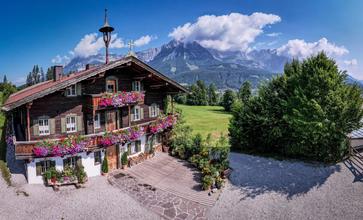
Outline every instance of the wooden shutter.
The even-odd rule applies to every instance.
[[[135,81],[132,81],[132,91],[135,91]]]
[[[141,120],[144,119],[144,108],[142,107],[140,107],[140,118]]]
[[[134,109],[136,107],[133,107],[132,109],[131,107],[130,117],[131,117],[130,121],[134,121]]]
[[[56,119],[53,118],[49,119],[50,134],[55,134],[55,120]]]
[[[61,131],[62,133],[66,133],[66,118],[61,118]]]
[[[69,166],[69,159],[67,158],[65,159],[63,159],[63,168],[66,168],[64,167]]]
[[[152,116],[151,111],[152,113],[152,106],[150,106],[148,107],[149,115],[148,113],[150,119]]]
[[[144,91],[144,86],[142,82],[140,80],[140,91]]]
[[[33,134],[34,136],[38,136],[39,134],[39,128],[38,119],[34,119],[33,122]]]
[[[82,165],[82,160],[81,156],[77,156],[76,159],[76,165],[77,167],[81,167]]]
[[[77,83],[76,86],[76,92],[77,96],[81,96],[82,94],[82,88],[81,83]]]
[[[160,109],[158,104],[156,107],[156,115],[159,116],[160,114]]]
[[[76,119],[77,126],[77,130],[78,132],[82,132],[83,130],[83,124],[84,124],[83,120],[83,116],[77,116]]]
[[[131,155],[131,144],[130,142],[127,146],[127,149],[128,155]]]
[[[137,146],[137,152],[140,152],[141,150],[141,141],[138,141],[136,142]]]
[[[41,162],[37,162],[36,165],[36,176],[40,176],[41,174],[42,169]]]

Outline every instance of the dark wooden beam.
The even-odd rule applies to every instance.
[[[27,138],[26,136],[28,142],[29,141],[31,140],[30,135],[30,111],[32,104],[32,102],[30,102],[26,104],[27,116]]]

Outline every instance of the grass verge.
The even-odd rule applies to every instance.
[[[8,186],[11,186],[12,182],[11,184],[11,174],[9,168],[8,168],[6,163],[2,160],[0,160],[0,170],[2,174],[3,179],[4,179]]]

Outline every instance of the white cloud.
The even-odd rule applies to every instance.
[[[140,47],[148,44],[153,40],[158,38],[155,36],[146,35],[144,36],[143,36],[136,40],[135,41],[134,43],[136,47]]]
[[[55,57],[50,61],[54,64],[67,64],[70,60],[71,58],[70,57],[66,55],[62,56],[60,55],[56,55],[56,57]]]
[[[16,78],[13,82],[15,85],[21,85],[25,84],[26,80],[26,77],[23,76],[21,77]]]
[[[99,38],[97,33],[92,33],[90,34],[86,34],[80,41],[76,46],[73,51],[75,56],[86,57],[98,54],[101,49],[104,48],[104,43],[103,38],[101,35]],[[125,45],[122,39],[117,37],[117,34],[112,34],[111,37],[111,41],[109,47],[110,49],[115,48],[121,48],[125,47]]]
[[[278,54],[296,58],[305,58],[318,53],[318,52],[323,51],[329,56],[332,57],[339,57],[343,55],[347,54],[350,52],[343,46],[338,46],[333,43],[330,43],[326,38],[322,38],[318,41],[314,42],[306,42],[303,40],[299,39],[289,40],[287,44],[284,45],[277,49]]]
[[[231,50],[229,51],[245,51],[249,50],[249,45],[255,41],[256,37],[263,33],[263,28],[267,25],[273,24],[281,21],[281,18],[277,15],[256,12],[250,15],[245,15],[238,13],[232,13],[228,15],[214,16],[216,15],[206,15],[199,17],[195,23],[187,23],[174,29],[169,35],[171,37],[178,41],[189,42],[196,41],[202,45],[202,46],[223,51]]]
[[[281,35],[283,33],[279,32],[274,32],[266,34],[266,36],[273,37],[277,37]]]
[[[356,66],[358,63],[357,59],[354,59],[350,60],[345,60],[343,61],[345,65],[350,66]]]

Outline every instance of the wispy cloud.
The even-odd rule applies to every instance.
[[[246,15],[238,13],[232,13],[228,15],[223,15],[219,16],[213,15],[206,15],[199,17],[195,23],[187,23],[181,26],[176,27],[169,35],[169,36],[178,41],[182,41],[187,42],[196,41],[205,47],[225,51],[246,51],[250,49],[250,44],[254,42],[257,36],[263,33],[263,29],[264,27],[281,21],[281,18],[277,15],[257,12],[250,15]]]
[[[343,61],[345,65],[352,66],[356,66],[358,63],[357,59],[354,59],[350,60],[345,60]]]
[[[140,47],[148,44],[153,40],[157,39],[157,37],[155,36],[154,36],[147,35],[143,36],[136,40],[135,41],[134,43],[136,47]]]
[[[281,35],[283,33],[279,32],[274,32],[270,33],[267,33],[266,36],[273,37],[277,37]]]

